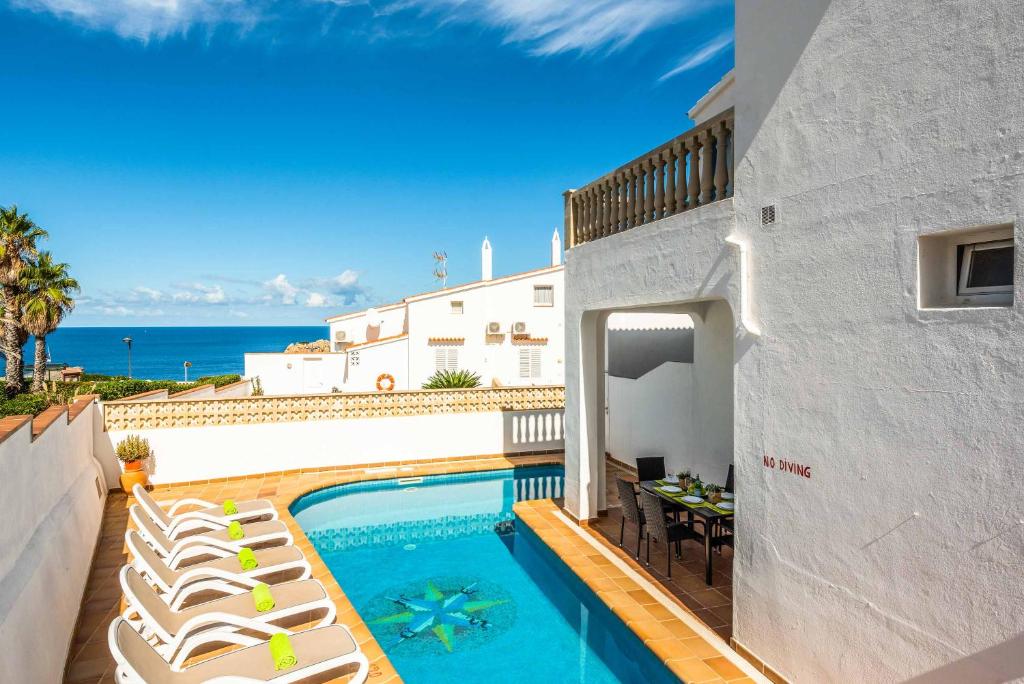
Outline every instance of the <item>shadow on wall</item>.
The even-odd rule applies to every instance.
[[[751,4],[759,7],[754,11],[737,12],[737,20],[735,44],[744,48],[736,50],[736,90],[744,94],[744,99],[757,104],[753,107],[738,107],[736,112],[737,126],[735,141],[735,168],[739,170],[741,161],[763,123],[763,119],[774,107],[763,104],[767,98],[774,104],[833,0],[804,0],[799,13],[788,12],[778,13],[774,11],[775,0],[749,0]],[[773,27],[770,21],[763,21],[774,14],[786,25]],[[744,55],[757,55],[757,64],[747,64],[743,59]],[[764,54],[771,54],[772,59],[763,59]],[[748,17],[757,19],[749,22],[743,20]],[[785,35],[787,40],[780,40],[779,35]]]
[[[503,448],[506,453],[543,450],[564,449],[563,409],[553,409],[551,410],[521,411],[503,411]]]
[[[1011,639],[997,645],[973,654],[966,655],[960,659],[906,681],[905,684],[933,684],[961,682],[972,682],[978,684],[998,684],[1005,682],[1017,681],[1024,677],[1024,632]]]

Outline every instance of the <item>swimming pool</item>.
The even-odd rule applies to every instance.
[[[534,682],[604,684],[619,682],[659,684],[678,681],[657,658],[527,526],[516,523],[511,504],[518,500],[562,496],[562,467],[541,467],[341,485],[305,495],[292,504],[291,511],[404,680],[410,684],[462,682]]]

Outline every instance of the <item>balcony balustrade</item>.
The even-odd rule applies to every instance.
[[[579,189],[565,192],[565,232],[568,248],[605,237],[732,196],[734,110],[729,109]]]

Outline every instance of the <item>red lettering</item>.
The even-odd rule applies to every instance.
[[[811,477],[811,466],[801,464],[783,459],[778,460],[765,454],[763,457],[763,465],[767,468],[776,468],[781,471],[790,473],[810,479]]]

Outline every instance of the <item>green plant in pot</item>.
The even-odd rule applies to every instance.
[[[130,435],[117,444],[115,451],[116,456],[124,465],[125,472],[120,476],[122,487],[126,493],[130,493],[135,484],[141,484],[145,487],[148,482],[148,475],[143,468],[144,461],[152,457],[152,450],[148,440],[138,435]]]
[[[693,479],[687,490],[689,494],[700,497],[703,496],[703,484],[698,473]]]

